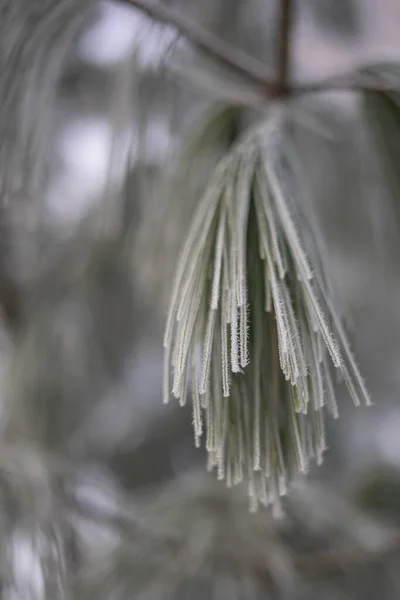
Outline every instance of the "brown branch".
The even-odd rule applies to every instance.
[[[399,91],[399,88],[381,80],[379,77],[362,75],[356,70],[352,72],[337,75],[311,82],[288,84],[289,68],[289,35],[293,13],[291,0],[282,0],[282,7],[280,23],[280,43],[278,53],[278,81],[271,78],[270,73],[259,61],[238,50],[212,34],[176,9],[154,0],[115,0],[137,9],[154,20],[171,26],[201,52],[215,60],[250,83],[260,95],[260,101],[264,102],[266,98],[277,96],[276,89],[280,90],[279,96],[285,95],[292,96],[337,91],[368,92],[382,92]]]
[[[274,94],[275,97],[282,97],[288,94],[289,88],[290,51],[291,41],[291,28],[293,16],[293,9],[292,0],[280,0],[280,13],[277,46],[277,70]]]

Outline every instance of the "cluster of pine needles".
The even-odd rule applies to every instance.
[[[315,256],[315,268],[310,264],[294,218],[293,200],[286,172],[291,163],[280,121],[271,118],[266,125],[237,142],[229,154],[219,162],[199,204],[178,261],[165,334],[164,402],[168,402],[172,393],[182,405],[186,405],[189,383],[192,389],[193,423],[196,446],[200,446],[204,434],[210,469],[216,468],[219,479],[225,479],[228,487],[247,479],[251,508],[256,511],[258,505],[277,504],[297,472],[306,472],[312,459],[320,464],[326,445],[324,423],[324,406],[337,418],[338,412],[330,363],[339,370],[355,403],[369,402],[369,396],[352,355],[338,315],[325,285],[319,256]]]

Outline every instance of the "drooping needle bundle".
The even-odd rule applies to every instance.
[[[298,471],[306,472],[311,458],[321,462],[325,444],[323,409],[325,404],[334,417],[338,415],[329,362],[339,369],[356,404],[362,399],[368,403],[368,394],[350,351],[348,342],[321,279],[315,276],[291,213],[289,193],[281,166],[281,156],[284,149],[279,128],[273,123],[237,144],[229,155],[219,163],[199,205],[178,262],[164,340],[165,348],[164,398],[167,403],[172,392],[183,406],[186,402],[188,382],[191,378],[195,441],[198,446],[204,430],[210,468],[217,467],[218,477],[231,485],[247,478],[252,507],[276,501],[286,490],[288,483]]]

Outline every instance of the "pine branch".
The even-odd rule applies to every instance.
[[[183,35],[192,45],[205,54],[216,60],[257,87],[263,89],[273,84],[268,78],[270,73],[261,62],[234,48],[217,37],[174,8],[152,0],[117,0],[121,2],[135,8],[155,20],[171,26],[176,29],[178,33]]]
[[[292,0],[281,0],[280,11],[280,20],[278,34],[277,70],[277,79],[275,85],[275,93],[276,97],[281,97],[287,94],[289,90],[288,78],[289,80],[290,59],[291,28],[293,15],[293,9]]]
[[[194,47],[248,81],[260,95],[261,100],[271,97],[284,96],[291,96],[338,91],[369,92],[398,91],[397,87],[373,75],[369,76],[361,75],[362,68],[355,69],[350,72],[332,76],[311,82],[288,84],[289,35],[292,19],[292,0],[282,0],[278,60],[278,78],[271,78],[269,70],[265,69],[262,63],[218,38],[186,16],[178,10],[154,0],[115,0],[140,11],[156,21],[172,26],[179,34],[184,36]]]

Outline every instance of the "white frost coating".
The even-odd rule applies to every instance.
[[[181,253],[174,284],[165,338],[166,345],[165,398],[169,400],[169,365],[173,362],[173,392],[183,405],[186,400],[186,385],[189,367],[192,373],[193,395],[193,425],[197,447],[204,429],[209,456],[208,469],[216,469],[218,479],[225,479],[228,486],[247,480],[251,507],[271,503],[280,512],[279,496],[286,494],[293,472],[306,472],[311,461],[321,462],[326,445],[324,423],[325,405],[336,418],[337,407],[327,359],[328,351],[334,365],[340,369],[355,403],[367,394],[337,316],[326,298],[327,292],[319,288],[324,278],[317,275],[311,283],[312,271],[289,209],[289,199],[279,171],[274,163],[278,150],[270,145],[282,143],[275,119],[268,133],[267,150],[260,145],[260,133],[236,148],[219,165],[204,195]],[[193,365],[193,354],[202,348],[202,361],[199,379]],[[331,318],[339,338],[339,345],[330,329]],[[321,298],[328,308],[326,317],[320,304]]]

